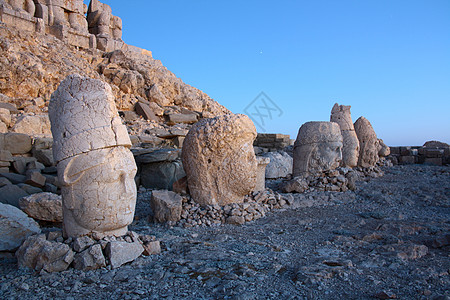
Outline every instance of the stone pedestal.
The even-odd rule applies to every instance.
[[[256,184],[254,191],[256,192],[265,190],[265,172],[266,166],[270,163],[270,159],[271,158],[258,156],[257,159],[257,163],[258,163],[257,167],[257,171]]]

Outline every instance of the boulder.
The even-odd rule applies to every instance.
[[[32,147],[32,140],[30,136],[26,134],[10,132],[11,133],[0,133],[0,150],[5,150],[10,152],[13,154],[25,154],[31,151]]]
[[[74,258],[74,253],[67,244],[53,241],[47,241],[44,234],[29,236],[18,250],[17,249],[16,256],[20,267],[27,267],[39,271],[43,270],[47,272],[60,272],[66,270],[72,262]]]
[[[6,204],[12,205],[16,207],[19,207],[19,199],[23,197],[30,195],[22,189],[16,185],[6,185],[0,188],[0,196],[1,194],[0,202]],[[4,175],[5,174],[0,174],[0,175]]]
[[[78,252],[78,253],[83,251],[89,247],[95,244],[95,242],[91,237],[87,236],[76,237],[73,243],[73,247],[74,251]]]
[[[51,136],[50,123],[48,115],[44,114],[45,115],[24,115],[18,118],[15,124],[11,130],[13,132],[25,134],[32,136],[39,135],[44,135]]]
[[[46,182],[46,178],[41,174],[39,170],[29,170],[26,175],[26,179],[25,183],[39,188],[44,187]]]
[[[252,192],[256,186],[257,168],[257,163],[253,147],[253,142],[256,136],[256,129],[252,121],[245,115],[238,114],[234,115],[224,115],[209,119],[203,119],[192,126],[185,138],[182,151],[182,161],[187,177],[189,190],[193,200],[201,205],[225,205],[231,203],[243,202],[245,196]]]
[[[149,105],[145,104],[146,103],[137,102],[135,106],[135,110],[137,114],[141,116],[145,119],[148,120],[159,121],[158,117],[155,114],[152,110]]]
[[[161,249],[160,242],[158,241],[152,241],[148,242],[143,245],[144,249],[143,255],[147,256],[152,255],[159,254],[161,253]]]
[[[7,126],[9,126],[11,122],[11,118],[10,111],[8,109],[0,107],[0,121],[4,123]]]
[[[39,162],[43,164],[47,167],[55,165],[54,164],[53,153],[51,149],[38,149],[33,151],[33,155]]]
[[[282,188],[283,192],[290,193],[296,192],[297,193],[302,193],[308,189],[309,187],[309,182],[304,178],[300,176],[292,179],[293,180],[288,181],[284,184]]]
[[[375,132],[370,122],[364,117],[361,117],[354,123],[355,131],[359,140],[360,148],[358,163],[358,166],[363,168],[372,167],[378,162],[379,158],[378,154],[379,150],[378,140]]]
[[[169,191],[165,190],[156,190],[152,191],[152,195],[150,204],[156,221],[162,223],[169,221],[175,222],[179,221],[181,217],[182,205],[182,197],[174,192]]]
[[[40,220],[54,222],[62,222],[62,200],[60,195],[53,194],[51,193],[43,192],[24,197],[19,200],[19,207],[29,216],[35,219]]]
[[[80,253],[75,254],[73,264],[75,269],[81,270],[85,271],[98,269],[106,266],[106,261],[102,251],[102,248],[100,244],[96,244],[92,246]]]
[[[285,178],[292,174],[293,158],[287,153],[283,151],[276,152],[268,152],[262,155],[264,157],[270,158],[270,161],[265,170],[265,175],[267,179]]]
[[[39,225],[32,219],[19,209],[13,206],[6,204],[0,203],[0,251],[13,251],[19,247],[26,238],[30,236],[41,232]]]
[[[144,249],[140,242],[136,242],[130,243],[126,242],[116,241],[112,241],[107,244],[105,249],[106,255],[110,262],[113,269],[117,268],[128,262],[134,261],[138,257],[143,253]]]
[[[140,184],[146,188],[161,189],[171,190],[175,182],[186,175],[183,167],[180,161],[169,161],[165,162],[162,162],[143,164],[140,165]]]

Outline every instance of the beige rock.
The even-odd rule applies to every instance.
[[[195,124],[188,133],[184,141],[182,155],[182,160],[187,176],[190,193],[194,200],[201,205],[224,205],[230,203],[242,202],[245,195],[253,191],[256,185],[257,169],[257,163],[253,147],[253,142],[256,136],[256,130],[251,120],[245,115],[238,114],[236,115],[224,115],[209,119],[204,119]]]
[[[42,135],[51,136],[50,123],[48,115],[33,115],[35,116],[28,115],[20,116],[11,130],[13,132],[26,134],[32,136],[38,135]]]
[[[65,235],[71,237],[94,233],[98,236],[111,235],[121,236],[127,232],[127,227],[133,220],[137,193],[134,178],[136,171],[136,166],[133,155],[128,149],[131,145],[126,128],[122,123],[114,103],[114,98],[109,85],[98,80],[84,78],[78,75],[70,75],[61,84],[52,96],[49,107],[49,112],[54,140],[53,145],[53,151],[54,157],[57,162],[58,180],[62,185],[61,189],[63,205],[63,222]]]
[[[363,167],[370,167],[375,165],[379,159],[378,153],[379,149],[378,140],[375,132],[370,122],[364,117],[360,117],[354,124],[355,129],[359,142],[360,146],[360,150],[358,162],[358,166]]]
[[[34,220],[30,218],[22,211],[16,207],[6,204],[0,203],[0,251],[12,251],[18,248],[26,238],[33,234],[40,233],[41,231],[40,227]]]
[[[342,158],[341,165],[345,167],[356,167],[357,165],[359,154],[359,143],[358,138],[354,129],[354,126],[351,118],[351,114],[350,110],[351,106],[339,105],[336,103],[333,107],[331,113],[330,121],[333,122],[338,123],[340,127],[343,139]]]
[[[378,139],[378,143],[379,147],[378,153],[379,157],[386,157],[390,155],[390,147],[386,145],[382,139]]]
[[[169,221],[175,222],[180,220],[181,213],[182,209],[182,197],[174,192],[165,190],[153,190],[150,204],[156,221],[162,223]]]
[[[0,133],[0,150],[4,150],[8,151],[13,154],[25,154],[31,151],[32,147],[32,140],[30,136],[26,134],[18,133]]]
[[[0,121],[0,133],[6,133],[8,132],[8,128],[7,126],[4,122]]]
[[[258,167],[257,165],[257,176],[256,185],[254,191],[256,192],[265,190],[266,166],[270,163],[271,159],[267,157],[263,157],[259,156],[257,158]]]
[[[85,271],[97,269],[106,266],[106,261],[101,248],[100,243],[92,246],[80,253],[75,254],[74,261],[74,268],[79,270],[83,270]]]
[[[113,269],[117,268],[126,263],[134,260],[138,257],[144,252],[144,248],[141,243],[137,242],[129,243],[128,242],[112,241],[107,244],[105,251]]]
[[[342,151],[343,141],[339,125],[333,122],[307,122],[300,127],[297,138],[294,145],[293,174],[294,177],[301,176],[306,176],[310,174],[314,175],[326,171],[332,170],[339,166],[342,156]]]
[[[29,216],[35,219],[40,220],[54,222],[62,222],[62,200],[60,195],[55,194],[45,192],[47,193],[39,193],[24,197],[19,200],[19,207]]]
[[[8,109],[4,108],[0,108],[0,121],[4,123],[7,126],[9,126],[11,122],[11,118],[10,111]]]

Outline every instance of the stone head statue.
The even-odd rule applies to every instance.
[[[359,155],[359,141],[355,131],[353,123],[351,118],[351,114],[350,110],[351,106],[339,105],[336,103],[333,107],[331,112],[330,121],[334,122],[339,124],[343,140],[342,158],[341,165],[345,167],[353,167],[357,166],[358,159]]]
[[[224,205],[229,203],[242,202],[245,195],[253,191],[256,185],[257,169],[257,162],[253,147],[253,142],[256,137],[256,129],[251,120],[245,115],[238,114],[236,115],[224,115],[209,119],[204,119],[195,124],[188,133],[183,143],[182,158],[184,168],[186,172],[190,194],[195,201],[202,205]]]
[[[342,158],[342,151],[343,141],[339,125],[333,122],[307,122],[300,127],[297,138],[294,145],[293,176],[304,176],[318,174],[322,172],[332,170],[338,167]]]
[[[355,129],[359,142],[360,146],[360,150],[358,162],[358,166],[365,168],[375,166],[379,159],[378,153],[379,151],[379,142],[376,134],[370,122],[364,117],[360,117],[354,124]]]
[[[386,145],[382,139],[378,139],[378,156],[381,157],[386,157],[390,155],[390,147]]]
[[[93,233],[100,235],[124,235],[127,231],[127,226],[133,221],[136,198],[136,186],[134,180],[136,172],[136,165],[132,154],[129,150],[131,143],[126,128],[122,123],[116,109],[113,95],[110,86],[102,81],[83,77],[76,75],[69,75],[52,95],[49,107],[49,113],[54,141],[53,146],[53,154],[57,163],[58,179],[62,183],[63,215],[63,223],[66,236],[73,237]]]

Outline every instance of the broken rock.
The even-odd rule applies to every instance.
[[[131,243],[118,241],[112,241],[107,244],[106,249],[106,254],[111,264],[112,268],[117,268],[128,262],[130,262],[134,260],[142,254],[144,250],[143,246],[139,242],[135,242]]]
[[[24,197],[19,200],[19,207],[32,218],[45,221],[56,222],[62,222],[62,201],[61,196],[51,193],[43,192],[45,193],[39,193]]]
[[[74,268],[80,270],[84,270],[84,271],[97,269],[106,266],[106,261],[102,251],[101,244],[95,244],[82,252],[75,255],[74,260]]]
[[[151,207],[156,221],[162,223],[169,221],[175,222],[179,221],[181,217],[182,205],[182,197],[179,195],[173,192],[165,190],[161,190],[159,191],[153,191],[151,199]]]

